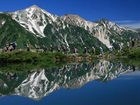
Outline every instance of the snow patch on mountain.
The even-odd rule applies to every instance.
[[[104,44],[109,48],[111,48],[112,47],[110,43],[109,38],[107,34],[107,30],[102,28],[101,26],[97,26],[94,28],[94,32],[93,35],[97,38]]]
[[[0,24],[4,25],[6,21],[2,21],[2,23]]]
[[[0,21],[0,28],[4,25],[6,21],[5,20],[1,20],[3,21]]]

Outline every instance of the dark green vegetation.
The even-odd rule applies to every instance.
[[[54,62],[58,59],[60,60],[58,61],[65,61],[66,57],[64,54],[60,53],[48,53],[50,52],[46,53],[33,52],[19,51],[15,51],[13,52],[9,52],[5,53],[5,52],[0,54],[0,63],[24,63],[22,62],[29,63],[34,63],[39,62],[50,63],[50,64]]]
[[[80,61],[86,61],[84,60],[90,61],[88,60],[92,61],[94,59],[98,59],[99,57],[101,58],[114,59],[119,58],[136,59],[140,59],[140,49],[138,48],[132,48],[130,49],[124,49],[120,52],[116,51],[111,52],[113,53],[106,53],[103,55],[102,56],[89,54],[64,54],[60,52],[61,53],[57,52],[54,53],[50,52],[34,52],[20,51],[6,52],[2,52],[0,55],[0,62],[1,64],[8,63],[16,63],[14,64],[23,63],[29,63],[34,64],[38,63],[42,65],[47,65],[45,64],[51,65],[55,65],[56,62],[63,62]]]
[[[13,42],[16,41],[18,45],[17,47],[20,48],[24,48],[26,45],[28,41],[32,44],[34,43],[38,43],[38,39],[31,33],[27,31],[22,27],[15,21],[9,16],[5,14],[0,14],[0,20],[2,21],[6,21],[4,25],[1,27],[0,28],[0,47],[4,47],[6,44],[7,43]]]

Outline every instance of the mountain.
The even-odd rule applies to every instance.
[[[106,52],[109,48],[115,47],[113,48],[118,48],[122,46],[122,45],[126,45],[126,42],[129,41],[130,37],[133,38],[137,38],[140,34],[136,31],[127,29],[109,21],[104,19],[94,22],[88,21],[84,19],[77,15],[68,15],[60,16],[54,15],[46,11],[35,5],[25,9],[14,12],[0,13],[0,48],[4,47],[7,43],[16,41],[18,46],[16,47],[21,48],[25,48],[27,43],[28,43],[33,47],[37,46],[41,47],[45,47],[49,48],[51,46],[55,47],[62,46],[66,47],[69,50],[74,48],[75,47],[80,51],[82,51],[85,46],[89,49],[94,46],[97,50],[97,51],[101,50],[98,48],[102,47]]]

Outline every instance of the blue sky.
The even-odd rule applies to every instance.
[[[105,18],[123,25],[127,25],[133,27],[140,27],[140,0],[0,0],[0,10],[1,12],[6,11],[15,11],[21,9],[23,9],[32,5],[37,5],[42,8],[46,10],[51,13],[59,15],[70,14],[77,14],[86,19],[93,21],[100,20],[98,19]]]

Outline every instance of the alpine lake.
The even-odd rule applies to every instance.
[[[112,60],[100,59],[96,59],[91,61],[74,62],[64,63],[58,62],[54,65],[47,65],[41,66],[35,63],[35,64],[24,63],[20,64],[1,64],[0,67],[0,105],[140,105],[140,67],[139,60],[130,61],[128,60]]]

